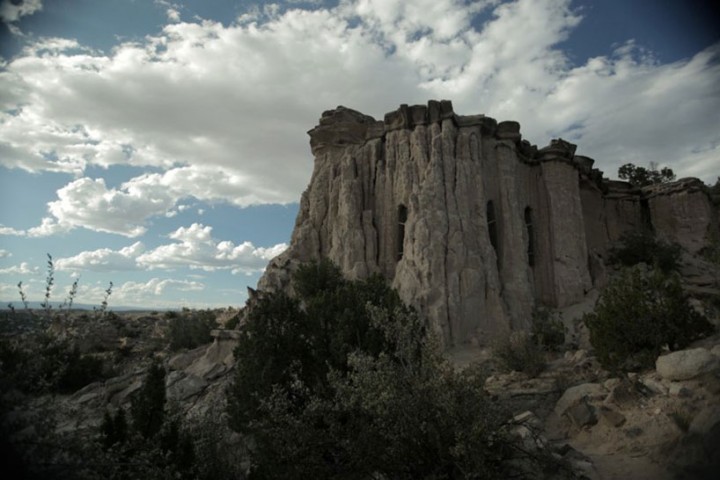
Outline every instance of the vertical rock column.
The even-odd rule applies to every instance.
[[[553,281],[556,306],[561,307],[581,301],[592,285],[588,268],[588,255],[578,177],[578,172],[574,166],[560,159],[546,159],[542,164],[543,177],[549,206],[548,216],[550,223],[549,228],[550,244],[553,266]]]
[[[528,193],[520,189],[522,177],[520,170],[523,166],[518,160],[514,144],[506,140],[499,140],[496,149],[497,154],[499,193],[499,221],[502,226],[499,272],[503,288],[503,297],[513,329],[528,329],[531,325],[532,310],[534,302],[531,273],[527,255],[529,241],[524,220],[524,210],[529,203]]]

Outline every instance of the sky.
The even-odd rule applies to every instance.
[[[499,120],[519,120],[524,138],[541,147],[560,137],[578,144],[578,154],[591,156],[610,179],[622,164],[670,166],[679,177],[693,176],[713,184],[720,173],[720,18],[712,0],[289,0],[273,2],[211,0],[0,0],[0,300],[19,306],[18,281],[31,301],[44,295],[47,255],[51,253],[56,271],[53,299],[62,301],[74,280],[78,279],[77,303],[99,305],[110,282],[114,282],[109,305],[158,309],[242,306],[269,260],[288,246],[302,191],[306,188],[314,165],[306,132],[316,124],[322,112],[342,104],[379,119],[402,104],[426,103],[430,99],[450,99],[459,115],[483,113]]]

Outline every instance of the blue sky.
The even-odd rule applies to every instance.
[[[109,304],[154,308],[237,306],[244,304],[247,286],[254,286],[265,264],[288,244],[301,194],[309,181],[313,163],[306,134],[323,111],[342,104],[379,118],[402,103],[424,103],[429,99],[451,99],[458,114],[484,113],[500,120],[519,120],[525,138],[541,146],[558,136],[579,144],[578,153],[596,158],[596,165],[612,178],[622,163],[670,165],[678,174],[714,182],[720,172],[720,25],[714,1],[650,0],[367,0],[258,2],[219,0],[0,0],[0,301],[19,303],[16,284],[22,280],[31,300],[43,296],[46,253],[52,253],[58,273],[54,297],[61,300],[75,277],[81,277],[77,303],[99,304],[110,280],[115,284]]]

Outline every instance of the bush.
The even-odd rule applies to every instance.
[[[710,236],[707,246],[703,249],[701,253],[706,260],[710,262],[720,266],[720,238],[717,233],[712,233]]]
[[[557,317],[549,310],[541,308],[535,308],[533,312],[533,322],[531,332],[531,340],[537,345],[545,350],[558,350],[565,344],[565,327],[559,313]]]
[[[528,332],[522,331],[517,331],[510,334],[496,342],[493,348],[493,355],[500,363],[505,370],[523,372],[531,377],[535,377],[544,370],[545,364],[545,357],[543,349],[536,343]]]
[[[327,375],[331,369],[348,372],[347,355],[358,349],[376,355],[387,348],[382,332],[370,325],[366,307],[368,303],[384,307],[391,311],[404,309],[396,293],[387,287],[382,277],[372,277],[364,281],[348,282],[343,279],[337,268],[328,261],[303,265],[295,274],[293,286],[300,298],[292,298],[281,292],[263,294],[249,311],[247,322],[242,331],[234,356],[237,360],[235,382],[228,397],[231,427],[245,433],[262,399],[271,394],[275,385],[288,385],[297,380],[308,386],[314,391],[326,391],[328,387]]]
[[[620,239],[617,245],[610,249],[608,263],[612,265],[632,266],[642,263],[658,268],[666,273],[677,270],[681,252],[680,246],[676,244],[658,240],[650,230],[627,231]]]
[[[240,322],[241,318],[241,317],[240,313],[238,313],[233,316],[225,323],[224,328],[228,330],[232,330],[236,329]]]
[[[71,393],[88,384],[104,378],[102,360],[87,354],[81,355],[77,346],[72,347],[68,341],[58,340],[47,334],[40,334],[35,336],[25,337],[17,341],[6,339],[0,340],[0,383],[5,384],[5,388],[16,388],[26,393],[39,394],[50,392],[61,393]]]
[[[668,275],[659,270],[647,271],[639,265],[622,271],[619,277],[612,280],[603,292],[596,305],[593,313],[585,315],[584,320],[590,331],[590,342],[594,348],[598,359],[606,369],[627,371],[651,367],[664,347],[672,350],[684,348],[693,341],[711,333],[714,328],[705,317],[691,307],[676,275]]]
[[[58,393],[70,393],[74,392],[88,384],[103,378],[103,360],[89,355],[81,355],[77,346],[68,351],[67,354],[64,368],[58,378],[55,386]]]
[[[626,180],[636,186],[641,187],[674,181],[676,177],[672,169],[665,167],[659,170],[657,164],[651,162],[650,167],[648,168],[637,166],[631,163],[625,164],[619,168],[618,173],[619,178]]]
[[[227,396],[231,428],[252,435],[250,478],[385,478],[404,479],[427,478],[539,478],[548,456],[532,456],[513,445],[506,422],[507,415],[485,395],[483,378],[456,371],[444,358],[439,344],[414,311],[402,304],[395,293],[378,276],[364,281],[345,281],[335,266],[311,264],[300,269],[294,279],[298,299],[279,293],[261,295],[250,311],[236,353],[236,374]]]
[[[128,428],[124,410],[121,406],[114,415],[107,411],[105,412],[102,424],[101,425],[101,433],[103,448],[107,450],[113,447],[122,445],[126,442],[128,435]]]
[[[184,348],[191,349],[212,341],[211,330],[217,327],[214,313],[208,310],[203,311],[185,312],[170,319],[169,329],[170,345],[171,350],[178,350]]]
[[[148,370],[147,375],[140,389],[131,400],[131,412],[133,428],[144,438],[148,439],[156,435],[160,430],[163,424],[165,413],[165,403],[166,399],[165,382],[165,377],[166,373],[164,368],[158,360],[154,359]]]

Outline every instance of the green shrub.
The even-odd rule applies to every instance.
[[[531,377],[535,377],[545,369],[545,355],[543,349],[536,343],[528,332],[522,331],[515,331],[497,341],[493,346],[493,355],[505,370],[523,372]]]
[[[236,329],[240,321],[241,317],[240,313],[233,315],[226,323],[225,322],[224,328],[230,330]]]
[[[415,312],[402,303],[380,276],[361,281],[344,280],[332,263],[302,266],[292,280],[299,299],[280,293],[261,294],[250,310],[236,350],[237,361],[234,380],[227,392],[228,411],[231,428],[252,437],[250,478],[383,478],[404,479],[427,478],[441,479],[462,478],[541,478],[542,467],[553,463],[539,451],[530,455],[515,446],[506,427],[507,414],[487,397],[480,377],[455,371],[445,358],[438,343]]]
[[[25,337],[18,342],[7,339],[0,340],[0,382],[9,388],[14,387],[26,393],[42,394],[47,392],[64,393],[71,393],[88,384],[104,378],[103,361],[91,355],[80,353],[77,346],[73,347],[69,342],[57,339],[46,334]]]
[[[641,187],[674,181],[676,176],[671,168],[665,167],[658,169],[658,165],[651,161],[649,168],[638,166],[631,163],[625,164],[619,168],[618,173],[619,178],[626,180],[636,186]]]
[[[604,367],[613,370],[632,370],[651,367],[664,347],[673,350],[686,347],[691,342],[712,332],[714,328],[706,318],[695,310],[689,303],[677,276],[664,274],[661,270],[646,271],[641,265],[623,270],[619,276],[611,281],[601,295],[592,313],[585,315],[584,320],[590,331],[590,342],[594,348],[598,359]]]
[[[617,245],[610,249],[608,263],[612,265],[632,266],[642,263],[658,268],[666,273],[677,270],[681,254],[681,249],[679,245],[660,240],[649,230],[627,231],[620,239]]]
[[[202,311],[189,311],[170,319],[169,330],[170,346],[171,350],[178,350],[184,348],[191,349],[212,341],[211,330],[217,327],[214,313],[208,310]]]
[[[55,386],[57,391],[61,393],[72,393],[85,386],[104,377],[103,370],[103,361],[100,359],[87,354],[81,355],[77,346],[66,353],[65,366],[58,378]]]
[[[701,252],[704,258],[710,262],[720,266],[720,237],[716,232],[710,235],[709,241],[706,247]]]
[[[164,368],[158,360],[154,359],[149,368],[145,379],[140,389],[131,400],[131,408],[132,426],[142,437],[148,439],[156,435],[160,430],[163,424],[165,413],[166,392],[165,387],[165,377],[166,373]]]
[[[101,433],[103,448],[106,450],[119,445],[123,445],[126,441],[128,437],[128,427],[124,409],[121,407],[116,411],[114,415],[107,411],[105,412],[102,424],[101,425]]]
[[[549,310],[541,308],[535,308],[533,312],[533,322],[531,332],[531,340],[540,347],[545,350],[558,350],[565,344],[565,328],[560,314],[555,315]]]

